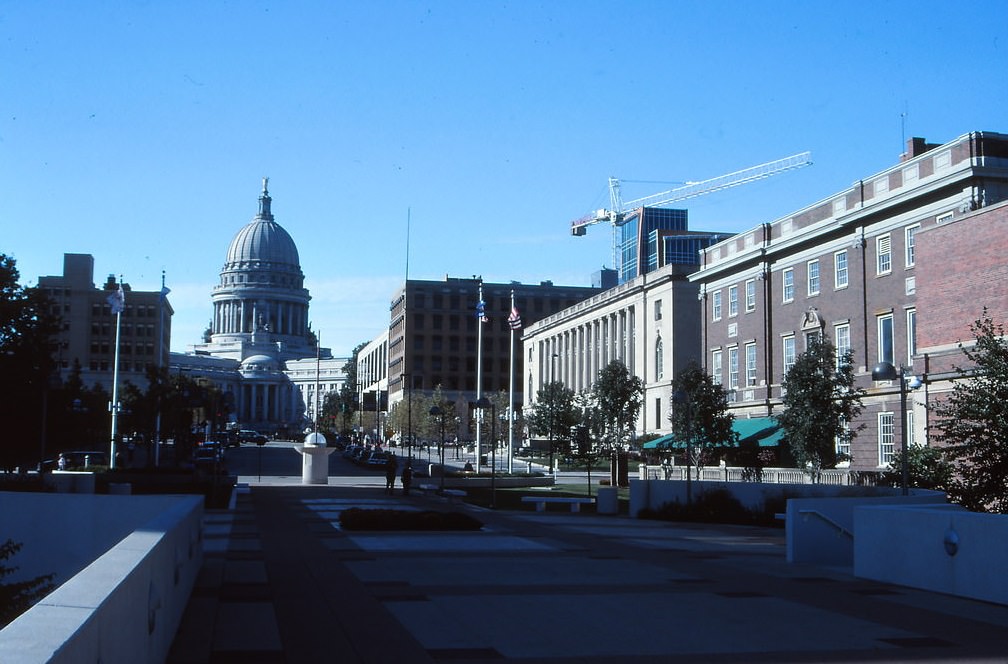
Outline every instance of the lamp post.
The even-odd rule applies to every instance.
[[[440,491],[443,495],[444,489],[445,467],[444,445],[445,443],[445,426],[444,419],[445,413],[439,406],[435,405],[430,408],[429,413],[440,418],[440,424],[441,438],[439,450],[440,467]]]
[[[554,434],[555,414],[555,398],[550,400],[549,446],[550,474],[554,474],[555,479],[554,452],[554,443],[553,438]],[[551,377],[550,384],[556,383],[555,376],[556,372],[555,367],[556,361],[559,356],[558,353],[552,353],[551,358]]]
[[[902,495],[908,495],[909,476],[908,443],[908,427],[906,410],[907,392],[908,388],[907,381],[907,368],[901,364],[898,370],[891,362],[881,361],[872,370],[872,381],[885,381],[899,380],[900,398],[901,458],[901,481]],[[921,385],[920,379],[915,376],[910,376],[910,389],[915,389]]]
[[[491,422],[492,426],[491,439],[492,444],[491,479],[491,491],[490,508],[495,509],[495,483],[496,461],[495,455],[496,451],[496,409],[494,404],[486,397],[482,397],[474,404],[477,409],[484,410],[488,408],[491,409]]]

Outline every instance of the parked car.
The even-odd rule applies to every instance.
[[[387,461],[389,456],[388,453],[379,451],[372,452],[363,462],[362,465],[368,468],[375,469],[382,469],[386,467]]]
[[[267,441],[267,437],[264,435],[254,430],[240,430],[237,437],[239,444],[244,443],[248,443],[260,445],[264,445]]]
[[[214,441],[205,441],[197,445],[194,452],[196,465],[202,465],[219,463],[224,461],[224,447],[221,443]]]

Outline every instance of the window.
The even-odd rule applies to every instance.
[[[716,350],[712,352],[711,371],[713,382],[718,385],[722,384],[722,350]]]
[[[878,414],[878,437],[879,467],[888,466],[892,461],[894,454],[894,414],[891,412],[882,412]]]
[[[848,258],[846,249],[834,254],[834,266],[835,288],[839,289],[848,287]]]
[[[731,286],[729,289],[729,316],[736,316],[738,312],[738,290],[737,286]]]
[[[657,320],[662,320],[662,301],[657,299],[654,303],[654,320],[659,321]]]
[[[755,282],[752,278],[745,282],[746,299],[745,304],[747,313],[748,312],[754,311],[756,306],[756,293]]]
[[[916,353],[916,313],[915,309],[908,309],[906,313],[907,319],[907,350],[908,348],[907,364],[911,365],[913,361],[913,358]]]
[[[914,425],[914,411],[909,409],[906,413],[907,423],[907,445],[910,446],[916,445]]]
[[[787,374],[794,365],[796,360],[795,343],[795,337],[791,335],[783,338],[783,351],[782,355],[783,363],[783,375],[785,378]]]
[[[819,266],[819,260],[813,260],[808,262],[807,267],[807,277],[808,295],[818,295],[820,291]]]
[[[877,317],[878,343],[878,361],[893,363],[894,359],[893,350],[893,318],[892,314],[886,314]]]
[[[756,384],[757,376],[757,360],[756,345],[752,343],[747,344],[745,349],[746,353],[746,385],[751,386]]]
[[[915,236],[920,227],[919,224],[905,228],[905,266],[908,268],[915,266]]]
[[[728,387],[730,390],[734,390],[738,388],[738,377],[739,365],[738,348],[734,347],[728,350],[729,358],[729,366],[728,370],[729,374],[729,380]]]
[[[655,347],[655,381],[663,379],[663,343],[661,338],[659,337],[656,342]]]
[[[953,219],[953,212],[947,212],[936,216],[936,224],[941,225],[950,221]]]
[[[783,295],[783,302],[787,303],[793,301],[794,297],[794,277],[793,268],[788,268],[782,271]]]
[[[850,333],[850,325],[846,323],[844,324],[839,324],[835,326],[835,339],[836,361],[838,369],[842,365],[844,357],[851,350]]]
[[[876,238],[877,258],[877,274],[882,275],[890,273],[892,267],[891,244],[890,236],[887,234]]]
[[[843,432],[835,438],[835,448],[839,460],[850,460],[850,437],[848,424],[845,420],[842,424]]]
[[[720,320],[722,316],[722,294],[720,289],[712,294],[712,317],[714,321]]]

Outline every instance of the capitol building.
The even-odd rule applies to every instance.
[[[224,394],[232,422],[243,428],[257,429],[265,433],[298,433],[311,424],[315,417],[316,401],[320,407],[326,393],[340,390],[347,379],[342,369],[348,358],[333,358],[329,349],[318,347],[318,340],[309,323],[309,293],[305,286],[297,248],[289,233],[274,220],[268,188],[268,179],[264,177],[258,212],[252,220],[238,231],[229,245],[218,283],[211,293],[213,314],[208,335],[189,352],[170,354],[171,372],[187,375],[198,382],[215,386]],[[320,393],[316,399],[316,383]]]

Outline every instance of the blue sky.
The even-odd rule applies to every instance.
[[[595,225],[582,239],[569,236],[569,221],[607,203],[607,177],[651,182],[623,185],[626,199],[666,190],[668,182],[704,179],[811,149],[814,166],[688,202],[691,228],[734,232],[786,215],[897,162],[904,135],[941,143],[973,130],[1008,132],[1008,2],[965,3],[680,2],[6,2],[0,7],[0,252],[15,256],[25,284],[61,271],[63,252],[94,254],[98,284],[114,272],[139,290],[157,290],[164,269],[174,308],[172,350],[181,351],[198,341],[211,316],[210,295],[233,235],[255,215],[262,176],[269,176],[274,215],[296,242],[312,300],[310,317],[324,344],[343,356],[387,326],[389,300],[405,275],[407,210],[411,218],[410,278],[482,275],[487,281],[587,285],[592,272],[611,262],[610,229]]]

